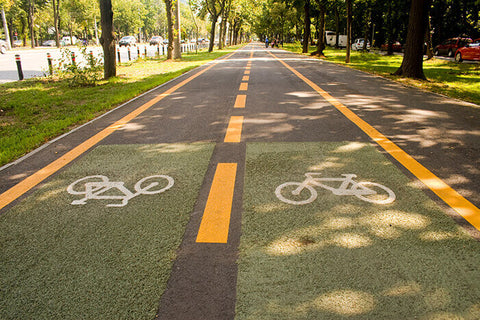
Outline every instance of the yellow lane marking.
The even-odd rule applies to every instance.
[[[224,142],[229,143],[237,143],[241,141],[241,136],[244,117],[242,116],[232,116],[230,119],[226,134],[224,140]]]
[[[243,73],[246,75],[250,75],[250,70],[247,70]]]
[[[251,66],[248,66],[244,69],[249,70],[251,69]]]
[[[205,243],[227,243],[234,190],[237,167],[237,163],[219,163],[217,166],[203,216],[197,236],[196,242]]]
[[[249,81],[249,76],[245,75],[244,77],[243,75],[242,81]]]
[[[237,95],[236,100],[234,106],[234,108],[245,108],[246,102],[246,95]]]
[[[239,90],[242,91],[247,91],[248,89],[248,83],[242,82],[240,85]]]
[[[363,131],[374,141],[378,144],[436,194],[446,203],[480,232],[480,209],[478,208],[421,164],[369,124],[332,96],[303,75],[273,54],[269,52],[271,55],[323,97]]]
[[[0,195],[0,210],[8,205],[22,195],[56,172],[75,159],[109,135],[120,128],[146,110],[180,88],[215,66],[220,61],[229,58],[237,52],[233,52],[225,57],[213,63],[209,66],[186,79],[147,102],[132,112],[108,127],[104,129],[68,152],[64,155],[20,182]]]

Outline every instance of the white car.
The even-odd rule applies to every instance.
[[[351,49],[357,51],[363,50],[364,46],[364,39],[362,38],[357,38],[353,44],[352,43]],[[368,40],[367,41],[367,48],[366,46],[367,51],[370,50],[370,44]]]
[[[71,39],[70,36],[64,36],[60,41],[63,46],[67,46],[72,44],[75,45],[78,40],[74,35]]]
[[[7,50],[7,45],[6,41],[0,39],[0,52],[1,54],[5,54]]]

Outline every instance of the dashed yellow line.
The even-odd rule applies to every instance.
[[[239,143],[241,140],[241,136],[244,117],[242,116],[232,116],[230,119],[226,134],[224,140],[224,142],[229,143]]]
[[[240,84],[239,91],[247,91],[248,89],[248,83],[244,82],[243,82]]]
[[[250,70],[247,70],[243,73],[246,75],[250,75]]]
[[[245,75],[244,77],[243,75],[242,81],[249,81],[249,76]]]
[[[132,112],[108,127],[96,134],[68,152],[64,155],[20,182],[0,195],[0,210],[8,205],[25,193],[33,188],[47,178],[71,162],[92,147],[117,130],[152,106],[193,80],[215,66],[217,62],[214,63],[186,79],[147,102]],[[227,59],[236,53],[236,51],[219,60],[218,61]]]
[[[379,145],[436,194],[446,203],[480,232],[480,209],[478,208],[443,181],[403,150],[377,130],[332,96],[296,70],[270,52],[271,55],[323,97],[363,131],[374,141]]]
[[[201,243],[227,243],[229,230],[234,190],[237,168],[237,163],[218,163],[209,194],[199,230],[197,235],[196,242]]]
[[[234,106],[234,108],[245,108],[246,102],[246,95],[237,95],[236,100]]]

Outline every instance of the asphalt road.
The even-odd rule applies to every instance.
[[[59,139],[0,171],[0,193],[6,192],[54,161],[68,159],[27,188],[40,189],[64,170],[68,170],[97,147],[101,146],[214,143],[214,149],[173,266],[166,289],[159,303],[157,319],[226,319],[255,317],[246,310],[244,280],[237,286],[239,246],[249,231],[242,231],[242,214],[253,209],[244,207],[244,202],[253,203],[253,194],[262,192],[261,181],[257,190],[249,184],[256,171],[264,173],[276,166],[290,167],[283,155],[288,153],[293,161],[302,156],[302,149],[312,143],[350,149],[353,153],[344,156],[355,163],[355,151],[363,146],[373,146],[368,152],[383,154],[383,163],[406,179],[407,183],[380,175],[381,183],[397,191],[411,185],[451,221],[467,232],[472,248],[478,248],[479,231],[461,216],[466,203],[471,203],[469,219],[477,224],[480,202],[480,107],[475,105],[406,87],[359,71],[275,49],[266,49],[260,45],[250,44],[224,59],[198,69],[155,89]],[[269,160],[262,161],[262,143],[278,147],[279,157],[274,164]],[[20,199],[7,203],[0,213],[5,216],[33,192],[24,190],[13,194]],[[311,171],[337,167],[335,161],[342,162],[342,158],[332,158],[305,167]],[[225,220],[213,218],[214,222],[206,222],[210,206],[214,212],[229,215]],[[68,153],[90,138],[101,136],[73,155]],[[478,301],[478,286],[464,291]],[[363,310],[350,314],[326,308],[337,315],[362,315]],[[465,253],[473,259],[480,259],[478,251]],[[459,194],[442,195],[447,186]],[[357,164],[360,171],[372,164],[362,162]],[[145,111],[130,117],[131,113],[143,106]],[[236,308],[237,299],[242,300],[241,309]],[[422,315],[417,311],[410,313],[411,317]],[[425,174],[417,163],[433,175]],[[466,289],[471,283],[462,278]],[[395,318],[395,310],[391,310],[390,318]],[[262,300],[262,291],[255,299]],[[423,215],[421,210],[411,214]],[[442,182],[447,185],[435,189]],[[260,164],[257,170],[252,163]],[[92,174],[93,168],[84,174]],[[237,290],[243,294],[237,298]],[[375,211],[382,212],[380,205]]]

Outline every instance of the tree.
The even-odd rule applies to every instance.
[[[172,0],[164,0],[166,6],[167,24],[168,43],[167,48],[167,58],[168,60],[172,59],[173,55],[173,50],[174,34],[173,29],[174,31],[173,10],[173,5]]]
[[[205,0],[205,7],[209,14],[210,15],[211,23],[210,40],[208,52],[212,52],[213,50],[214,43],[215,39],[215,34],[216,24],[220,15],[222,15],[224,8],[225,10],[226,0]]]
[[[302,53],[308,53],[309,43],[311,32],[310,10],[310,0],[304,0],[304,27],[303,42]]]
[[[180,13],[180,0],[176,0],[175,3],[174,7],[175,13],[175,22],[174,26],[175,30],[174,39],[174,54],[173,58],[176,59],[181,59],[181,34]]]
[[[422,79],[426,79],[423,70],[423,58],[424,38],[427,27],[428,17],[431,0],[412,0],[410,11],[406,46],[403,60],[401,66],[394,74],[397,75],[411,78]]]
[[[346,53],[346,57],[345,61],[346,63],[350,63],[350,59],[352,36],[352,1],[354,0],[346,0],[347,21],[347,36]]]
[[[113,13],[111,0],[100,0],[101,23],[102,29],[102,34],[100,39],[100,43],[102,44],[104,55],[104,78],[107,79],[116,76],[116,69],[115,46],[115,37],[113,27]]]
[[[2,0],[2,2],[0,2],[1,10],[2,21],[5,35],[5,39],[7,43],[7,49],[10,50],[11,50],[11,43],[9,35],[9,31],[8,29],[5,11],[5,4]]]
[[[325,0],[316,0],[319,11],[319,15],[318,19],[319,19],[317,34],[318,32],[316,51],[311,54],[313,55],[324,56],[323,50],[325,49],[325,25],[326,5]]]

